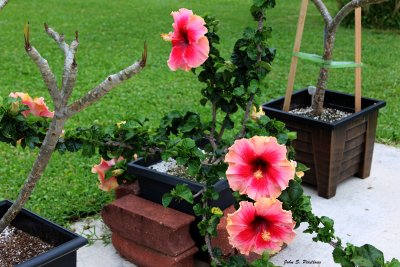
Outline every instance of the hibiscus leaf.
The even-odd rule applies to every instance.
[[[172,196],[179,198],[177,199],[182,199],[190,203],[191,204],[193,204],[194,201],[192,192],[186,184],[178,184],[172,191]]]
[[[383,265],[384,261],[384,256],[382,252],[373,246],[369,244],[367,244],[360,247],[356,247],[355,253],[356,257],[353,257],[352,262],[357,265],[360,266],[365,266],[378,267]]]
[[[170,194],[172,193],[165,193],[162,198],[162,204],[164,207],[168,207],[170,204],[173,198],[174,197]]]
[[[351,262],[346,254],[340,247],[336,247],[333,252],[333,256],[334,262],[339,264],[343,267],[354,267],[355,265]]]

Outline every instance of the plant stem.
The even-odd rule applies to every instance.
[[[66,118],[58,117],[57,110],[52,122],[41,147],[39,153],[29,174],[28,178],[25,183],[17,199],[7,211],[0,221],[0,233],[7,227],[21,210],[29,198],[37,182],[38,182],[46,167],[56,146],[59,137],[62,131]]]
[[[332,18],[326,6],[322,0],[312,0],[314,4],[317,8],[323,18],[325,22],[326,34],[326,38],[324,41],[324,49],[323,58],[325,61],[327,63],[332,60],[333,48],[334,48],[335,38],[336,32],[338,27],[344,18],[352,11],[357,7],[364,5],[375,4],[383,2],[388,0],[353,0],[351,1],[341,8],[337,14]],[[323,66],[320,70],[315,93],[312,104],[313,114],[318,116],[322,114],[323,110],[324,97],[327,86],[328,75],[329,69]]]
[[[118,84],[138,73],[145,66],[147,55],[147,50],[145,46],[141,61],[137,62],[116,74],[110,76],[102,83],[79,100],[75,102],[70,106],[67,106],[68,99],[73,89],[76,79],[76,63],[74,57],[78,44],[77,34],[75,39],[71,44],[66,52],[66,46],[62,45],[63,39],[54,31],[45,24],[46,31],[59,45],[63,51],[65,56],[65,60],[61,93],[56,84],[55,77],[48,64],[46,59],[42,57],[36,49],[29,43],[29,27],[25,35],[25,48],[27,53],[36,64],[42,74],[42,78],[47,86],[53,101],[55,108],[55,114],[42,144],[38,155],[21,191],[17,199],[0,220],[0,234],[8,226],[21,210],[29,198],[47,166],[56,146],[63,129],[64,125],[68,118],[97,101]],[[5,5],[2,1],[1,5]]]
[[[217,143],[221,143],[220,142],[223,136],[226,126],[226,119],[227,121],[230,117],[230,113],[228,112],[225,117],[219,133],[216,140],[217,140]]]
[[[255,95],[251,94],[248,103],[247,101],[246,109],[242,123],[241,131],[240,132],[238,138],[239,139],[244,137],[246,132],[246,124],[249,118],[250,112],[253,105]],[[265,16],[263,12],[258,19],[258,25],[257,30],[258,32],[262,32],[264,27],[264,20]],[[262,61],[262,48],[261,43],[257,44],[257,58],[256,63],[258,63]]]

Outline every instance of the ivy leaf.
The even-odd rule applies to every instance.
[[[162,204],[164,207],[168,207],[170,204],[173,198],[174,197],[170,194],[172,193],[165,193],[162,198]]]

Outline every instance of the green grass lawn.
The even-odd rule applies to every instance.
[[[172,18],[170,12],[184,6],[201,15],[207,13],[215,15],[220,20],[221,52],[228,59],[235,40],[241,36],[243,27],[253,25],[249,12],[250,0],[204,0],[200,1],[152,0],[130,0],[108,1],[103,0],[69,1],[53,0],[41,1],[37,0],[25,1],[12,0],[0,14],[0,96],[6,96],[12,91],[24,91],[33,96],[43,96],[50,99],[37,68],[24,51],[22,28],[25,22],[31,21],[31,42],[48,61],[56,74],[61,77],[63,57],[57,45],[44,32],[42,23],[46,22],[57,31],[65,33],[68,41],[72,40],[75,30],[79,30],[80,45],[77,57],[79,68],[77,86],[72,98],[76,99],[95,86],[109,74],[120,70],[140,58],[144,41],[148,42],[148,66],[144,71],[109,94],[101,101],[70,120],[65,128],[71,128],[81,125],[89,125],[96,120],[106,123],[114,123],[127,116],[143,114],[156,124],[164,113],[173,109],[184,110],[200,110],[204,115],[208,111],[206,107],[201,107],[199,101],[201,85],[193,74],[180,71],[175,73],[171,72],[166,64],[171,46],[160,38],[160,34],[171,31]],[[90,172],[91,166],[99,161],[98,157],[88,159],[76,154],[60,155],[56,153],[28,204],[29,208],[50,219],[64,224],[69,220],[97,212],[103,205],[112,199],[112,195],[100,191],[97,187],[97,177]],[[377,140],[389,144],[400,144],[399,96],[400,90],[400,37],[398,32],[370,30],[363,30],[363,60],[366,64],[363,74],[363,96],[386,100],[388,105],[380,111]],[[284,94],[296,28],[300,1],[277,1],[277,7],[268,13],[268,22],[273,28],[272,46],[278,49],[272,72],[266,79],[262,95],[256,100],[261,103]],[[0,170],[0,199],[7,198],[14,199],[32,164],[37,151],[25,151],[0,143],[2,163]],[[322,54],[322,20],[314,7],[310,5],[302,47],[303,52]],[[340,28],[334,55],[337,60],[352,60],[354,52],[353,29]],[[351,93],[354,89],[354,71],[350,69],[332,71],[328,88]],[[307,62],[300,62],[295,87],[299,89],[316,83],[319,68]],[[336,9],[335,1],[331,0],[328,4],[332,11]]]

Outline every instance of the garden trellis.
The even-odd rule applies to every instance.
[[[302,0],[298,22],[297,29],[289,75],[283,108],[284,111],[288,112],[290,107],[291,100],[298,61],[299,58],[311,61],[320,65],[326,68],[355,68],[355,112],[359,112],[361,109],[361,89],[362,85],[361,74],[361,69],[362,65],[361,60],[361,52],[362,48],[361,41],[361,7],[355,8],[355,61],[353,62],[325,61],[321,56],[300,52],[300,49],[306,16],[309,3],[309,0]]]

